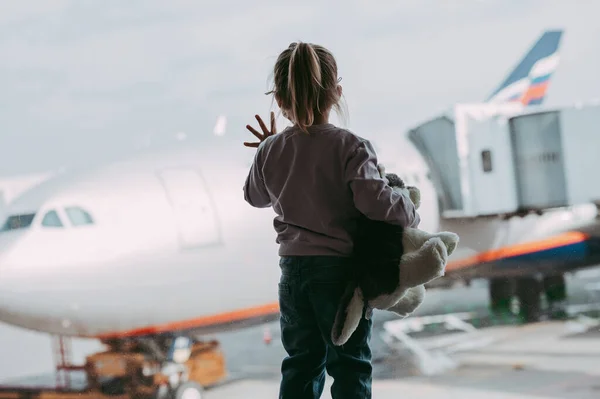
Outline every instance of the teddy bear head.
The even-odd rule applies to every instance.
[[[411,199],[416,208],[418,209],[420,205],[420,191],[417,187],[411,186],[407,186],[403,180],[397,175],[393,173],[386,173],[384,165],[379,164],[378,168],[380,175],[394,190],[399,192]]]

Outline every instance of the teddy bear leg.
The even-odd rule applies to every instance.
[[[358,326],[363,316],[364,304],[361,288],[357,287],[351,291],[347,291],[338,309],[331,333],[331,339],[334,345],[339,346],[346,343]]]
[[[434,237],[425,242],[421,248],[414,252],[408,253],[402,256],[400,263],[400,281],[402,286],[407,288],[422,285],[434,279],[444,275],[444,271],[447,261],[448,256],[446,247],[440,238]]]
[[[373,307],[367,306],[365,310],[365,318],[366,320],[370,320],[372,318],[373,310],[375,309],[371,308]]]
[[[407,316],[416,310],[424,300],[426,291],[423,285],[418,286],[409,288],[404,295],[396,304],[391,307],[386,309],[397,314],[400,316],[405,317]]]

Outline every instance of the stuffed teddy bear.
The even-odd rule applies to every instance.
[[[354,241],[354,276],[343,296],[337,312],[331,335],[332,341],[335,345],[343,345],[350,337],[358,325],[365,310],[365,318],[370,319],[373,309],[389,310],[405,318],[423,302],[425,295],[425,284],[443,275],[448,257],[458,245],[459,239],[457,234],[450,232],[428,233],[416,228],[405,228],[385,222],[371,220],[363,216],[359,219],[357,231]],[[420,205],[420,192],[417,187],[408,186],[395,174],[385,172],[383,165],[378,165],[380,174],[394,190],[411,199],[417,209]]]

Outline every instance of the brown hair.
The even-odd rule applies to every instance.
[[[285,116],[293,122],[302,130],[307,132],[307,127],[313,125],[316,115],[320,115],[333,106],[341,117],[346,117],[340,105],[341,98],[337,88],[339,80],[336,60],[330,51],[319,45],[301,42],[294,42],[280,54],[275,64],[273,74],[273,89],[266,94],[274,93]]]

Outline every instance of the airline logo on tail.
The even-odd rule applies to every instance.
[[[549,86],[550,80],[559,63],[559,55],[558,53],[560,41],[563,33],[562,29],[553,31],[546,31],[504,81],[492,94],[487,100],[487,102],[517,102],[524,106],[539,105],[543,103]]]

